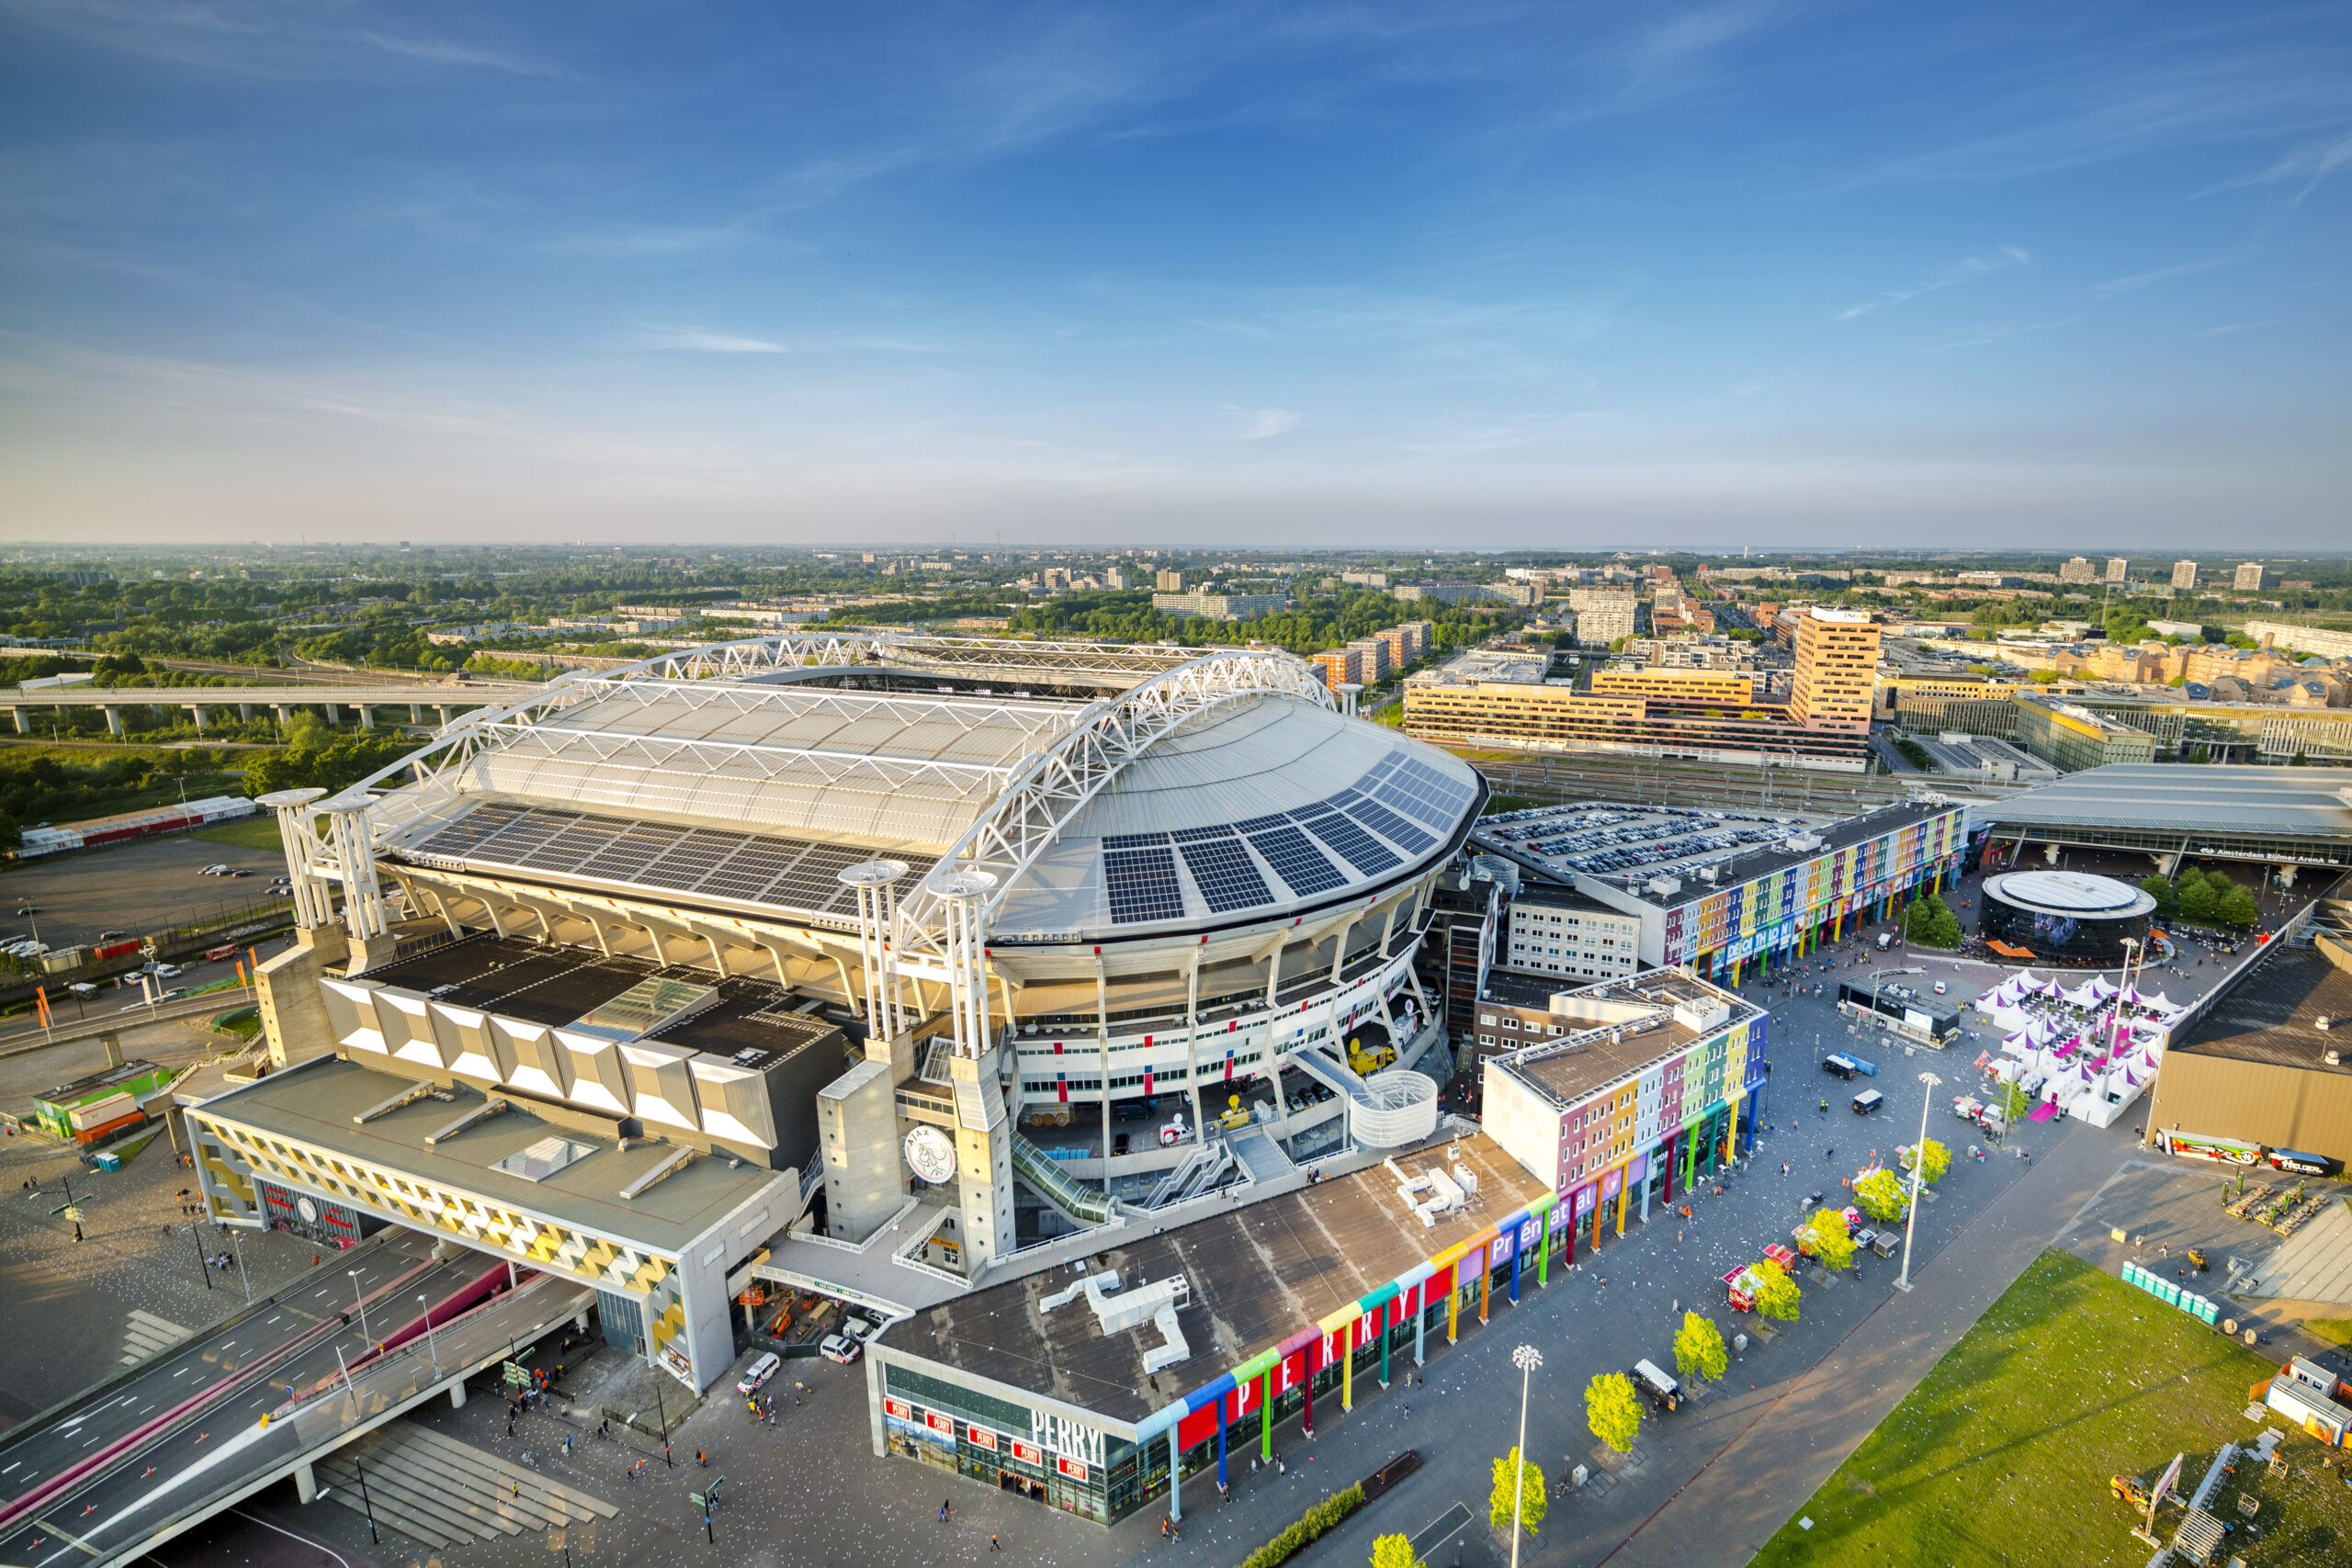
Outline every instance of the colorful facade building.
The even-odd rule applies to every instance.
[[[1527,870],[1642,919],[1642,961],[1652,967],[1686,967],[1737,984],[1747,966],[1798,957],[1842,936],[1849,924],[1883,918],[1915,892],[1941,890],[1960,871],[1967,844],[1965,807],[1934,801],[1906,801],[1825,824],[1816,816],[1747,814],[1733,821],[1712,812],[1589,802],[1485,818],[1472,840],[1480,850],[1508,857]],[[1582,846],[1603,817],[1611,832],[1645,831],[1637,848],[1585,852]]]

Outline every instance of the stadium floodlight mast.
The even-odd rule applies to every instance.
[[[1918,1076],[1925,1088],[1919,1140],[1914,1150],[1912,1191],[1910,1212],[1906,1221],[1903,1264],[1896,1289],[1907,1292],[1912,1289],[1908,1275],[1926,1160],[1925,1150],[1928,1128],[1928,1113],[1933,1099],[1933,1089],[1943,1081],[1932,1072],[1922,1072]]]
[[[1514,1495],[1513,1500],[1512,1568],[1518,1568],[1525,1470],[1524,1444],[1529,1387],[1532,1371],[1542,1365],[1542,1357],[1534,1346],[1523,1344],[1513,1350],[1512,1361],[1522,1372],[1522,1399],[1513,1474]]]

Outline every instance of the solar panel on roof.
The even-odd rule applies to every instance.
[[[1108,836],[1101,840],[1104,850],[1121,850],[1169,843],[1169,836],[1166,832],[1153,831],[1139,833]]]
[[[1431,828],[1444,828],[1451,814],[1425,793],[1408,790],[1393,782],[1373,792],[1377,799],[1418,819]]]
[[[1219,913],[1272,903],[1273,897],[1238,837],[1228,829],[1210,830],[1192,829],[1193,837],[1178,832],[1179,848],[1198,888],[1213,911]]]
[[[1423,853],[1437,842],[1434,838],[1374,801],[1360,798],[1348,813],[1353,819],[1415,854]]]
[[[1260,832],[1289,826],[1289,818],[1283,814],[1276,813],[1243,820],[1233,825],[1234,829],[1245,835],[1251,835]]]
[[[1105,851],[1103,858],[1104,879],[1113,922],[1121,924],[1181,918],[1185,913],[1172,851],[1165,841],[1165,835],[1130,835],[1122,837],[1160,840],[1139,848]]]
[[[1401,863],[1400,857],[1378,843],[1350,819],[1323,807],[1289,814],[1325,844],[1337,852],[1363,875],[1377,874]]]
[[[485,803],[401,852],[419,859],[488,863],[521,867],[560,876],[581,876],[677,893],[700,894],[750,903],[774,903],[820,913],[846,911],[852,896],[838,882],[837,872],[871,855],[867,849],[801,840]],[[936,863],[903,854],[917,875]]]
[[[1281,818],[1262,818],[1252,820],[1265,825],[1262,830],[1249,833],[1250,842],[1284,882],[1300,897],[1314,896],[1343,886],[1348,880],[1298,829]]]

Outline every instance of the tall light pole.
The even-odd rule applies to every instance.
[[[1911,1206],[1906,1224],[1903,1264],[1896,1289],[1908,1292],[1912,1287],[1907,1278],[1924,1173],[1928,1109],[1932,1103],[1933,1090],[1942,1080],[1931,1072],[1923,1072],[1917,1076],[1925,1087],[1919,1140],[1914,1151]]]
[[[363,1342],[372,1345],[372,1335],[368,1328],[365,1312],[365,1303],[359,1282],[359,1271],[356,1269],[346,1270],[347,1276],[354,1281],[355,1300],[359,1313],[363,1332]]]
[[[1512,1568],[1518,1568],[1523,1495],[1525,1431],[1529,1388],[1532,1371],[1541,1366],[1542,1359],[1537,1349],[1530,1345],[1521,1345],[1513,1351],[1512,1361],[1522,1372],[1522,1400],[1519,1428],[1519,1441],[1514,1452],[1513,1495]]]
[[[437,1375],[440,1370],[437,1356],[437,1343],[435,1339],[430,1307],[426,1294],[420,1293],[418,1298],[420,1304],[425,1307],[424,1320],[427,1330],[429,1349],[433,1359]]]

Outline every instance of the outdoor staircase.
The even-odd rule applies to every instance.
[[[1265,1182],[1295,1173],[1298,1168],[1272,1138],[1259,1128],[1233,1134],[1229,1141],[1235,1156],[1255,1181]]]
[[[358,1514],[371,1511],[378,1523],[436,1550],[616,1517],[616,1506],[543,1476],[537,1469],[515,1464],[409,1421],[394,1421],[366,1438],[316,1462],[314,1472],[326,1496]],[[359,1468],[365,1471],[365,1495],[360,1485]]]
[[[1241,1168],[1228,1141],[1221,1137],[1207,1141],[1194,1150],[1153,1189],[1142,1207],[1151,1211],[1191,1200],[1220,1187]]]

